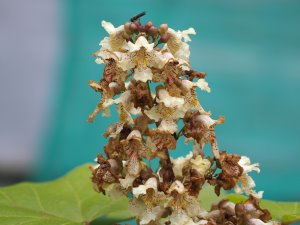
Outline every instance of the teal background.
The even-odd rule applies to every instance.
[[[192,36],[191,49],[191,64],[194,69],[207,72],[207,78],[213,93],[199,92],[199,98],[205,109],[211,111],[216,119],[220,115],[225,115],[226,123],[216,129],[220,147],[230,152],[249,156],[253,162],[260,162],[262,172],[258,175],[253,174],[257,184],[257,190],[265,190],[264,197],[269,199],[300,201],[299,185],[300,129],[300,103],[299,99],[300,45],[300,2],[295,0],[256,0],[242,1],[238,0],[220,1],[164,1],[154,0],[148,1],[134,0],[88,1],[70,0],[63,1],[61,13],[63,43],[61,47],[61,54],[57,59],[60,69],[50,102],[54,109],[49,120],[44,123],[44,138],[40,145],[34,173],[35,179],[48,180],[59,176],[78,165],[92,160],[107,142],[102,135],[111,122],[117,121],[116,113],[111,117],[98,116],[92,124],[87,123],[87,118],[97,104],[99,97],[86,83],[91,79],[98,80],[102,74],[103,66],[95,64],[91,54],[99,49],[98,42],[107,35],[100,25],[101,20],[111,21],[116,27],[141,11],[148,11],[142,21],[152,20],[155,24],[168,23],[172,28],[182,30],[192,27],[196,29],[198,35]],[[179,156],[187,153],[189,148],[181,143],[172,156]]]

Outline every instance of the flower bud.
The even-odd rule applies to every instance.
[[[131,33],[130,27],[131,23],[127,22],[126,22],[124,26],[124,31],[129,34]]]
[[[168,24],[161,24],[159,29],[159,33],[162,34],[166,33],[168,29]]]
[[[139,26],[138,29],[140,32],[145,32],[146,30],[147,29],[143,26]]]
[[[134,23],[137,27],[141,26],[141,22],[139,20],[135,20],[137,21],[134,21]]]
[[[158,33],[158,29],[154,26],[152,26],[148,29],[148,33],[153,36],[154,36]]]
[[[122,35],[122,36],[125,40],[129,40],[130,39],[130,35],[127,33],[125,31]]]
[[[146,30],[147,30],[154,25],[153,24],[151,21],[148,21],[145,25]]]
[[[164,34],[160,37],[160,38],[159,42],[162,43],[166,43],[169,39],[169,35],[166,33]]]
[[[111,169],[114,174],[118,174],[120,172],[121,168],[117,161],[114,159],[108,159],[108,161],[111,167]]]
[[[131,32],[136,32],[138,30],[138,26],[135,24],[134,23],[130,24],[130,28],[129,26]]]

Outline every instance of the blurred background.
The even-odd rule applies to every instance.
[[[95,64],[91,53],[95,52],[101,39],[107,35],[100,25],[101,20],[111,21],[115,26],[119,26],[141,11],[148,12],[142,21],[152,20],[156,24],[167,23],[174,29],[183,30],[194,26],[198,36],[192,36],[191,49],[191,66],[197,70],[207,72],[207,78],[213,93],[199,92],[199,99],[206,110],[212,112],[214,119],[223,114],[227,122],[216,129],[220,147],[230,152],[249,156],[253,162],[258,162],[262,165],[260,175],[253,174],[257,184],[256,190],[265,190],[264,198],[279,200],[300,201],[299,177],[300,167],[300,101],[299,96],[300,86],[300,2],[296,0],[264,0],[190,1],[132,0],[128,1],[118,0],[103,1],[55,0],[0,0],[0,184],[5,185],[24,180],[49,180],[60,176],[74,167],[87,162],[91,162],[106,143],[103,133],[110,123],[117,121],[116,115],[109,118],[98,116],[93,124],[87,123],[87,118],[97,104],[99,97],[87,84],[88,80],[99,80],[104,66]],[[173,156],[185,155],[189,149],[180,144]]]

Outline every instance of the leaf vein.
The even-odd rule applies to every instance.
[[[42,211],[45,212],[45,209],[43,205],[42,204],[39,193],[37,191],[33,186],[32,184],[29,184],[29,186],[34,193],[35,196]]]
[[[73,192],[75,197],[77,201],[78,208],[80,213],[80,217],[81,217],[83,221],[84,219],[81,205],[82,203],[80,197],[76,191],[75,190],[68,178],[67,176],[66,178],[66,182]]]

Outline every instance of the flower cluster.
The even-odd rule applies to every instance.
[[[249,158],[219,150],[215,133],[215,126],[224,122],[224,116],[213,120],[210,113],[205,111],[199,102],[197,95],[197,88],[203,91],[210,92],[210,88],[205,80],[206,73],[191,69],[189,60],[190,52],[188,44],[191,40],[189,35],[197,34],[193,28],[182,31],[176,31],[163,24],[157,27],[151,22],[142,25],[138,19],[117,27],[106,21],[102,21],[102,25],[109,35],[100,42],[101,49],[95,53],[96,63],[105,65],[103,76],[100,81],[90,81],[89,85],[97,92],[101,92],[101,98],[95,110],[89,117],[89,122],[93,121],[96,114],[101,112],[105,115],[109,115],[109,107],[115,103],[119,116],[119,121],[108,128],[104,135],[109,141],[104,147],[105,157],[100,153],[97,157],[97,166],[92,168],[92,181],[96,190],[112,197],[126,196],[130,199],[129,204],[130,211],[135,215],[137,223],[141,225],[161,225],[244,224],[249,225],[272,224],[279,224],[270,220],[270,213],[265,209],[260,208],[259,203],[262,193],[253,191],[255,183],[248,173],[252,171],[259,172],[258,164],[251,164]],[[249,195],[249,199],[243,203],[235,204],[225,200],[217,203],[208,211],[203,208],[198,196],[204,184],[214,185],[215,193],[219,195],[221,188],[227,190],[233,189],[238,193]],[[174,159],[170,157],[169,151],[176,149],[177,140],[181,137],[185,137],[186,142],[192,142],[193,148],[187,156]],[[210,145],[213,157],[206,156],[203,149],[205,145]],[[151,160],[159,158],[159,166],[155,169],[151,164]]]

